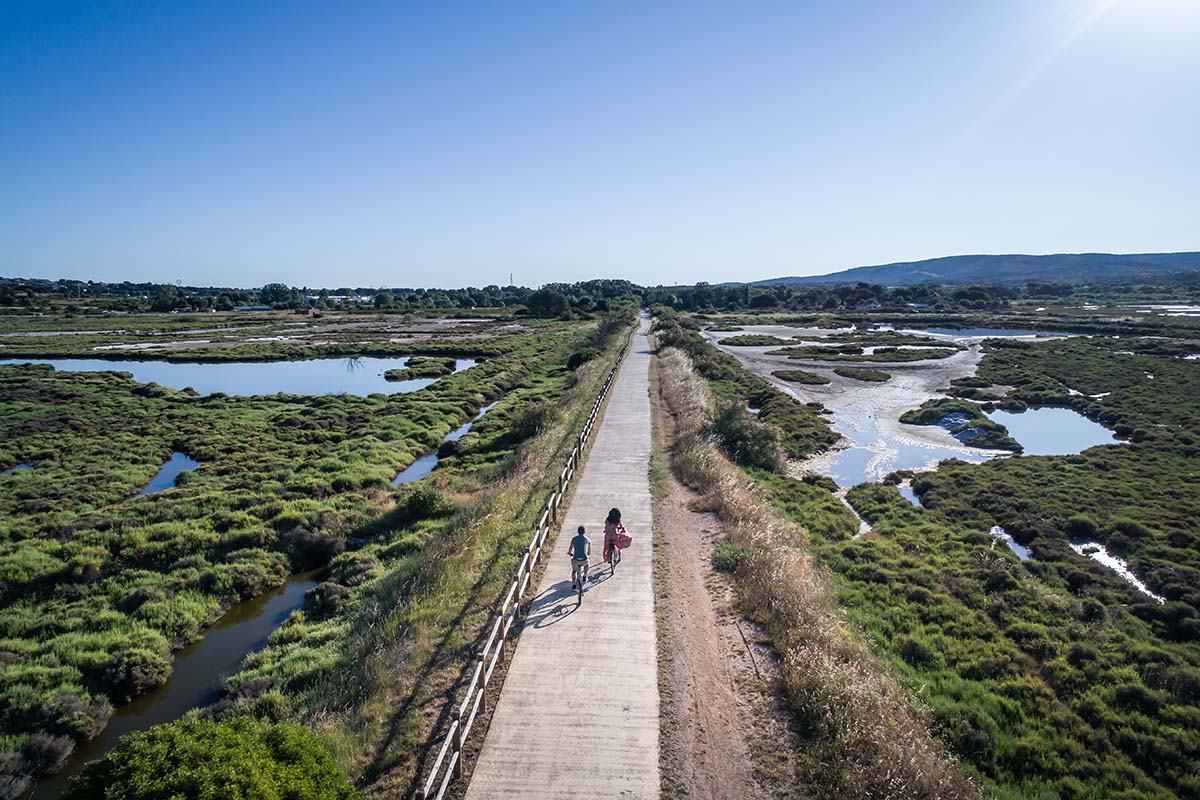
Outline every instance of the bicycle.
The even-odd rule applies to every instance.
[[[577,591],[577,606],[581,605],[584,591],[584,586],[586,579],[586,562],[579,564],[573,564],[574,587]]]
[[[614,544],[611,545],[610,550],[609,561],[611,573],[615,576],[615,570],[621,559],[621,550]]]

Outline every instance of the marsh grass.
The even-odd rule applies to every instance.
[[[868,382],[885,382],[890,380],[890,374],[883,371],[866,368],[841,367],[833,369],[836,375],[856,380]]]
[[[745,614],[767,628],[780,659],[780,688],[802,739],[801,767],[795,777],[799,793],[832,798],[949,798],[978,796],[978,788],[930,734],[926,718],[845,623],[835,608],[831,587],[807,553],[805,530],[772,508],[745,473],[728,461],[705,432],[717,410],[717,401],[705,381],[694,372],[687,356],[676,348],[660,351],[656,362],[662,397],[676,420],[678,434],[671,461],[681,480],[704,494],[723,522],[728,536],[726,567],[734,569],[738,604]]]
[[[538,401],[577,397],[603,367],[587,364],[574,376],[565,369],[568,355],[596,341],[596,322],[541,324],[539,334],[515,333],[483,363],[411,394],[355,396],[198,397],[191,393],[140,385],[117,373],[65,373],[38,366],[0,367],[0,463],[37,463],[37,469],[0,479],[0,698],[0,733],[13,753],[40,733],[85,740],[101,730],[114,705],[163,683],[170,674],[172,650],[196,639],[230,605],[279,585],[289,572],[330,562],[333,580],[356,593],[317,605],[324,619],[311,627],[291,621],[283,635],[292,646],[255,655],[230,687],[238,704],[258,703],[264,715],[291,713],[307,722],[301,691],[327,685],[311,698],[318,715],[328,713],[327,699],[350,704],[361,693],[327,677],[339,665],[362,666],[369,685],[389,685],[364,632],[397,633],[376,618],[432,588],[455,552],[442,549],[475,529],[512,536],[526,524],[515,516],[521,501],[495,499],[505,492],[527,492],[535,453],[575,419],[541,410],[530,423],[528,409]],[[497,397],[503,399],[444,460],[436,481],[394,493],[388,483],[397,470],[438,446],[444,436]],[[152,497],[133,497],[176,448],[203,462],[179,487]],[[378,604],[365,610],[359,587],[378,588]],[[5,762],[21,776],[37,764],[14,756]],[[459,588],[437,601],[453,604],[479,591]],[[443,647],[459,646],[452,631]]]
[[[785,381],[807,385],[825,385],[831,382],[829,378],[823,375],[803,370],[796,370],[776,370],[772,371],[772,375]]]
[[[306,721],[326,735],[339,759],[369,797],[408,795],[446,728],[450,707],[474,666],[473,654],[488,631],[490,618],[527,544],[542,503],[557,479],[557,465],[565,458],[619,342],[616,335],[602,341],[601,355],[570,371],[567,366],[569,347],[539,367],[542,378],[524,382],[460,442],[461,448],[426,480],[444,494],[460,498],[449,513],[436,517],[394,516],[372,528],[372,539],[355,554],[365,565],[333,613],[298,616],[278,631],[267,648],[246,661],[244,669],[229,681],[228,696],[234,707]],[[525,424],[529,406],[552,401],[555,414],[536,412],[537,425]],[[523,441],[513,441],[514,424],[530,435]]]

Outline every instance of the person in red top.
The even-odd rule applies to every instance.
[[[621,514],[620,510],[616,508],[612,508],[606,517],[604,528],[603,555],[605,562],[611,563],[612,552],[616,545],[616,541],[618,534],[623,534],[627,533],[621,521]]]

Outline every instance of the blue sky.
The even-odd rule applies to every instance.
[[[925,2],[638,3],[184,2],[69,2],[8,0],[0,5],[0,274],[254,286],[273,281],[313,285],[476,285],[619,277],[643,283],[746,280],[959,253],[1200,250],[1200,0],[929,0]]]

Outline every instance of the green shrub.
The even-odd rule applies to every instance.
[[[1076,514],[1069,518],[1065,526],[1064,530],[1071,538],[1092,538],[1097,534],[1098,527],[1094,520],[1086,514]]]
[[[569,358],[567,364],[569,370],[574,371],[584,364],[594,359],[599,356],[600,352],[596,347],[585,347],[573,353]]]
[[[512,434],[516,441],[521,441],[533,437],[547,427],[554,418],[556,413],[555,405],[549,401],[539,400],[528,404],[512,419]]]
[[[925,667],[938,665],[941,660],[936,651],[926,642],[922,639],[907,635],[903,635],[896,638],[895,645],[897,653],[908,663],[916,667]]]
[[[734,573],[742,565],[759,557],[761,552],[753,548],[743,547],[727,541],[720,544],[715,548],[712,554],[712,562],[714,569],[721,572]]]
[[[318,738],[303,727],[289,723],[267,724],[244,716],[219,722],[193,717],[162,725],[127,737],[103,759],[90,763],[70,784],[68,795],[79,800],[123,800],[202,799],[255,800],[262,799],[347,800],[359,796]]]
[[[744,466],[753,467],[779,473],[784,470],[785,461],[778,431],[775,427],[761,423],[736,403],[724,403],[718,411],[713,424],[713,429],[721,447],[734,461]]]
[[[441,490],[429,485],[419,485],[408,496],[398,510],[398,517],[406,521],[412,521],[435,518],[447,515],[453,510],[454,505]]]
[[[724,338],[719,342],[723,345],[734,346],[766,346],[785,345],[790,343],[789,340],[769,335],[759,334],[743,334]]]

